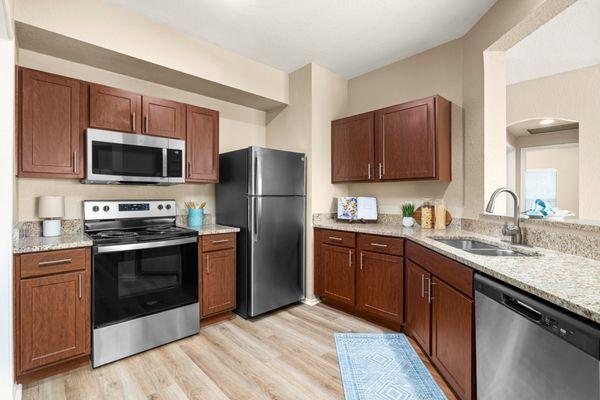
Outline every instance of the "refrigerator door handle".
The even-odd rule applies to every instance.
[[[256,189],[255,194],[258,195],[262,195],[262,191],[263,187],[262,182],[262,174],[263,176],[261,169],[262,164],[261,159],[259,155],[256,155],[256,167],[255,171],[256,181]]]
[[[253,229],[254,233],[253,238],[255,243],[260,241],[260,235],[262,227],[262,198],[258,197],[252,198],[254,205],[253,203],[254,208]]]
[[[257,212],[256,216],[257,226],[257,230],[256,234],[257,240],[255,241],[259,242],[260,240],[261,233],[262,229],[262,198],[258,196],[257,201]]]

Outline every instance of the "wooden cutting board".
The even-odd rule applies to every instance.
[[[420,225],[421,225],[421,208],[423,207],[419,207],[414,211],[413,218],[414,218],[416,223]],[[446,226],[450,225],[452,221],[452,216],[448,210],[446,210]],[[435,212],[434,214],[434,221],[435,223]],[[432,226],[436,225],[433,222]]]

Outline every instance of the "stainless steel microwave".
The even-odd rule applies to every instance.
[[[156,184],[161,185],[171,185],[185,182],[185,142],[181,140],[158,137],[140,134],[135,134],[88,128],[86,132],[86,177],[81,182],[86,183]]]

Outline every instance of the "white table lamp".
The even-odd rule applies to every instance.
[[[60,219],[64,217],[64,196],[40,196],[38,202],[38,214],[39,218],[44,219],[43,224],[43,236],[61,236],[61,221]]]

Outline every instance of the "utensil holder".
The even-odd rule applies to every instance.
[[[200,227],[203,225],[204,219],[204,208],[194,209],[189,208],[188,211],[188,223],[189,227]]]

